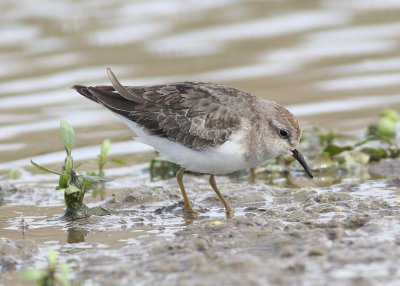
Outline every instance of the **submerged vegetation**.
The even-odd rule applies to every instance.
[[[78,284],[70,281],[69,278],[70,270],[67,264],[63,263],[59,261],[57,253],[54,249],[50,248],[48,251],[48,264],[47,268],[43,269],[39,268],[31,268],[27,269],[21,273],[21,279],[25,281],[34,282],[39,286],[47,286],[60,285],[67,286],[78,285]]]
[[[100,207],[88,208],[83,202],[84,197],[87,190],[93,186],[91,185],[101,182],[105,182],[110,180],[103,177],[90,175],[79,175],[75,172],[72,154],[72,149],[75,144],[75,133],[73,127],[66,122],[61,122],[60,127],[60,139],[64,146],[66,153],[66,157],[61,172],[50,170],[32,161],[31,162],[35,167],[44,172],[54,174],[59,176],[59,182],[56,188],[58,190],[64,190],[64,198],[66,206],[66,210],[63,217],[66,220],[75,220],[87,217],[91,215],[105,215],[110,213],[108,211]]]
[[[105,165],[110,162],[120,165],[127,165],[127,164],[124,160],[116,158],[110,158],[108,157],[110,148],[111,148],[112,142],[108,139],[106,139],[102,141],[99,154],[97,157],[96,161],[98,168],[97,173],[96,171],[90,172],[87,174],[91,176],[105,177]]]
[[[308,147],[309,151],[314,149],[314,152],[310,152],[313,157],[326,162],[333,161],[337,162],[339,166],[346,170],[350,170],[354,168],[360,167],[370,162],[377,161],[387,158],[396,158],[400,156],[399,147],[396,142],[396,124],[399,119],[398,113],[391,109],[385,109],[380,115],[377,123],[369,126],[363,138],[354,138],[347,135],[330,131],[324,132],[318,129],[312,130],[319,132],[313,137],[317,139],[317,144],[312,144],[310,137],[314,134],[308,134],[305,139],[311,143]]]
[[[151,181],[164,180],[169,179],[175,177],[176,174],[180,168],[178,164],[173,163],[159,158],[158,153],[156,153],[156,158],[152,159],[150,162],[150,177]]]

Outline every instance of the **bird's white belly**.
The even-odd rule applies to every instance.
[[[127,125],[131,129],[138,135],[137,141],[153,146],[159,152],[163,159],[176,163],[187,170],[201,173],[222,174],[226,174],[245,169],[251,167],[244,157],[245,151],[243,146],[239,143],[241,138],[240,134],[231,136],[231,139],[219,146],[203,151],[197,151],[184,146],[176,142],[171,141],[167,139],[147,134],[139,125],[121,116],[119,116]]]

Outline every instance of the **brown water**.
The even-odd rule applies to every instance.
[[[36,265],[43,265],[47,246],[52,245],[61,251],[64,259],[70,260],[87,285],[96,285],[87,266],[79,267],[79,259],[84,259],[84,265],[97,265],[92,260],[103,251],[115,259],[128,248],[129,255],[120,260],[121,264],[137,261],[136,256],[158,253],[157,246],[150,243],[153,238],[159,243],[166,237],[173,242],[177,231],[196,232],[195,227],[208,226],[209,220],[224,217],[210,193],[196,192],[200,206],[210,201],[212,206],[207,206],[206,221],[195,222],[192,228],[186,229],[187,222],[174,212],[155,215],[154,210],[177,201],[179,197],[174,182],[149,183],[147,174],[142,172],[143,166],[116,168],[106,174],[120,179],[110,185],[106,198],[130,188],[144,194],[138,200],[148,207],[141,211],[137,204],[117,207],[117,215],[72,226],[49,219],[62,213],[62,194],[51,190],[55,178],[30,174],[29,159],[34,158],[37,162],[47,165],[60,164],[64,159],[58,136],[59,121],[64,118],[76,128],[78,146],[74,153],[74,159],[93,159],[98,152],[98,144],[106,137],[114,142],[110,155],[126,157],[130,163],[146,163],[153,155],[151,148],[131,141],[132,135],[118,119],[106,110],[84,99],[69,87],[74,84],[107,84],[106,67],[111,67],[124,84],[139,85],[172,81],[195,80],[218,82],[233,86],[285,105],[301,120],[302,124],[356,132],[374,120],[385,105],[400,110],[400,0],[255,1],[223,0],[83,1],[24,1],[2,0],[0,5],[0,174],[4,174],[1,185],[16,184],[18,191],[3,191],[4,204],[0,208],[0,236],[15,240],[22,235],[18,230],[21,211],[30,225],[26,235],[37,243]],[[242,225],[241,218],[260,215],[258,211],[246,210],[247,206],[268,209],[282,192],[260,188],[263,195],[252,197],[253,187],[238,186],[223,177],[222,181],[235,190],[247,190],[235,195],[237,224]],[[388,191],[384,183],[378,199],[393,203],[397,195],[398,185]],[[69,244],[68,234],[83,228],[85,243]],[[25,168],[20,180],[8,182],[6,176],[9,168]],[[147,277],[122,275],[123,279],[137,278],[138,285],[155,282]],[[339,281],[353,281],[351,269],[340,272]],[[177,284],[179,270],[167,270],[171,284]],[[188,183],[199,182],[199,189],[208,188],[204,179],[190,178]],[[151,273],[152,261],[146,258],[145,273]],[[152,245],[137,253],[134,247],[148,244]],[[311,281],[318,286],[312,272],[306,272]],[[7,273],[7,283],[14,279],[15,273]],[[397,230],[387,236],[391,239],[400,235]],[[17,266],[35,264],[25,260]],[[97,273],[109,273],[99,266]],[[218,269],[233,270],[218,264]],[[286,194],[291,202],[295,194]],[[373,182],[365,184],[375,190]],[[123,269],[116,261],[114,268]],[[160,189],[160,198],[153,194]],[[98,201],[88,197],[89,203]],[[263,265],[253,261],[257,267]]]

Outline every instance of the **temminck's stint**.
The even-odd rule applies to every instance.
[[[301,131],[298,121],[295,116],[286,109],[274,102],[262,99],[240,90],[219,84],[198,82],[180,82],[167,84],[146,86],[122,86],[109,67],[107,70],[112,86],[98,86],[90,87],[75,85],[73,88],[86,97],[104,106],[119,116],[138,136],[138,141],[153,146],[164,158],[181,166],[176,176],[184,202],[185,210],[191,213],[197,213],[192,207],[186,193],[183,182],[183,176],[185,170],[201,173],[210,174],[209,183],[224,206],[227,213],[234,211],[228,204],[218,189],[214,176],[218,174],[227,174],[259,165],[267,160],[289,152],[294,156],[303,167],[311,179],[313,176],[309,167],[298,149]]]

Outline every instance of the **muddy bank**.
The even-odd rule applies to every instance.
[[[178,190],[172,186],[173,180],[167,182],[164,187],[154,186],[120,190],[105,206],[113,212],[113,216],[92,218],[67,225],[68,237],[75,236],[74,244],[57,244],[61,257],[73,266],[74,277],[84,285],[133,285],[178,285],[369,285],[394,284],[400,281],[400,273],[397,268],[400,255],[400,205],[396,201],[400,192],[400,181],[396,179],[363,182],[353,181],[326,188],[283,189],[262,184],[233,183],[222,177],[221,189],[236,210],[234,218],[226,219],[222,208],[207,185],[206,178],[187,176],[189,194],[195,206],[202,213],[196,218],[183,218]],[[102,241],[109,235],[120,241],[118,245]],[[123,240],[115,232],[127,232]]]
[[[23,239],[13,240],[4,238],[0,238],[0,268],[2,272],[6,272],[16,270],[23,262],[28,260],[34,254],[37,249],[36,244],[32,239]]]
[[[7,219],[3,224],[3,235],[12,237],[3,243],[9,251],[1,260],[3,285],[19,285],[18,276],[21,270],[31,266],[42,267],[46,265],[46,256],[49,245],[58,250],[61,261],[68,263],[71,268],[70,277],[84,285],[361,285],[394,285],[400,281],[398,267],[400,260],[400,181],[392,171],[392,179],[368,180],[344,179],[342,183],[327,187],[310,186],[294,189],[269,186],[260,182],[252,184],[242,180],[225,177],[217,177],[221,191],[235,210],[234,218],[226,218],[223,208],[209,186],[205,176],[185,175],[185,181],[191,201],[200,214],[196,217],[184,216],[180,195],[174,179],[160,182],[133,182],[124,177],[110,184],[105,200],[97,203],[112,212],[109,216],[95,217],[70,223],[59,220],[62,210],[62,193],[45,187],[30,188],[25,185],[3,185],[2,190],[8,210]],[[25,231],[25,239],[21,239],[19,214],[12,214],[12,204],[22,199],[42,203],[25,210],[28,227]],[[375,170],[388,169],[385,163],[382,168],[376,165]],[[88,201],[94,202],[93,198],[88,197]]]

